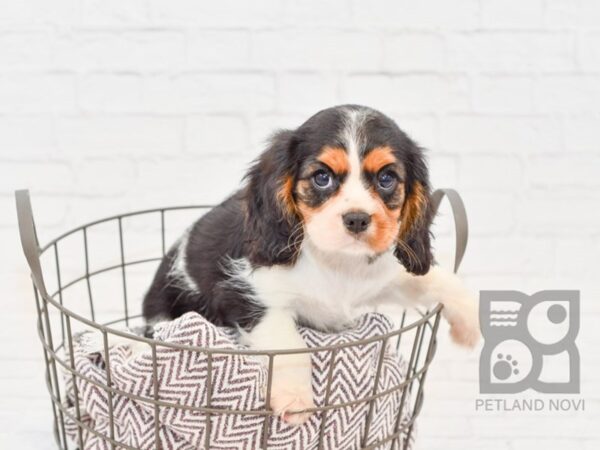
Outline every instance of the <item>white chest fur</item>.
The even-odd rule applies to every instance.
[[[305,245],[302,250],[295,264],[291,267],[277,266],[249,271],[244,274],[244,279],[252,286],[258,300],[268,307],[288,309],[298,318],[318,328],[337,329],[343,328],[360,313],[373,308],[375,304],[385,301],[395,289],[389,288],[399,285],[403,274],[407,275],[403,268],[391,253],[386,253],[371,261],[365,257],[349,256],[326,256]]]

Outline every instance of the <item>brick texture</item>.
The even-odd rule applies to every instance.
[[[5,306],[0,338],[22,344],[0,346],[0,448],[54,449],[33,308],[28,277],[18,243],[12,190],[25,187],[31,188],[41,242],[83,222],[127,210],[174,204],[217,202],[235,188],[250,160],[258,154],[270,133],[279,128],[296,126],[317,110],[338,103],[363,103],[385,111],[428,151],[433,185],[457,187],[463,194],[470,217],[472,237],[462,271],[472,289],[582,289],[583,325],[580,334],[585,413],[562,414],[497,414],[476,412],[478,354],[459,350],[448,341],[446,324],[442,326],[438,356],[427,379],[426,400],[419,426],[419,449],[504,450],[571,448],[595,449],[599,446],[600,364],[596,347],[600,339],[597,269],[600,241],[600,2],[596,0],[364,0],[317,1],[272,0],[207,2],[194,0],[24,0],[4,2],[0,9],[0,209],[0,292]],[[439,251],[451,248],[451,225],[447,208],[435,224]]]

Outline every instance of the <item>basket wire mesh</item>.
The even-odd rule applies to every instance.
[[[54,436],[59,449],[85,448],[85,434],[98,436],[111,449],[139,450],[116,439],[113,400],[115,395],[145,403],[154,408],[154,417],[158,417],[160,407],[187,409],[205,415],[206,425],[204,448],[211,449],[211,416],[218,414],[250,414],[264,417],[262,436],[255,448],[266,449],[269,433],[269,418],[274,414],[269,405],[274,360],[277,356],[305,352],[328,351],[333,362],[337,352],[344,347],[380,342],[380,353],[376,363],[374,388],[370,395],[343,403],[330,403],[334,363],[330,364],[327,376],[324,405],[305,410],[322,415],[318,438],[318,450],[325,448],[325,418],[332,410],[357,405],[367,405],[367,414],[361,441],[361,449],[389,448],[409,449],[415,421],[422,408],[426,375],[436,350],[436,335],[440,319],[441,305],[425,311],[404,311],[395,330],[389,333],[341,345],[273,351],[204,348],[158,341],[123,330],[122,325],[129,327],[142,320],[139,314],[133,314],[132,298],[141,298],[142,291],[132,296],[132,280],[140,276],[140,267],[145,266],[140,286],[147,286],[156,266],[167,251],[167,231],[170,217],[182,211],[197,213],[209,210],[209,205],[162,208],[122,214],[95,221],[68,231],[40,248],[38,243],[28,191],[16,191],[20,234],[24,252],[31,270],[37,315],[37,329],[45,363],[45,377],[54,420]],[[268,360],[266,406],[259,410],[227,410],[211,406],[212,365],[215,354],[237,354],[263,356]],[[207,359],[207,392],[205,406],[196,408],[167,402],[159,398],[157,351],[159,346],[204,353]],[[152,353],[153,391],[151,397],[139,396],[112,386],[109,341],[113,336],[148,345]],[[88,329],[101,333],[107,383],[100,383],[77,370],[74,359],[74,333]],[[77,379],[85,380],[108,394],[109,434],[100,433],[82,420]],[[401,392],[401,399],[393,430],[382,439],[372,442],[370,432],[376,399]],[[406,378],[391,389],[376,392],[387,345],[394,345],[407,362]],[[105,227],[104,241],[116,240],[118,250],[111,262],[95,269],[91,264],[90,236],[98,227]],[[156,235],[158,254],[137,256],[136,251],[128,252],[127,236]],[[434,193],[435,209],[445,194],[453,206],[457,231],[467,226],[456,213],[456,207],[465,209],[454,191],[446,190]],[[67,407],[64,378],[71,377],[75,409]],[[102,296],[96,280],[110,273],[107,290],[113,294]],[[143,218],[144,225],[131,233],[126,232],[126,221]],[[462,239],[456,254],[455,270],[462,258],[467,239]],[[154,419],[155,448],[160,449],[160,422]],[[105,307],[106,298],[112,298],[117,290],[121,291],[119,304]],[[70,438],[65,425],[69,421],[77,426],[75,439]],[[71,304],[67,303],[67,291],[80,287]],[[79,247],[62,245],[68,240],[79,241]],[[401,421],[402,413],[408,406],[409,420]],[[55,287],[48,290],[50,277]],[[66,265],[72,266],[67,277]]]

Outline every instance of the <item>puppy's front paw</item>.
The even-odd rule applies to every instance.
[[[450,332],[453,341],[460,345],[471,348],[475,347],[479,341],[481,336],[479,322],[479,317],[477,303],[474,298],[469,298],[468,300],[462,303],[461,308],[452,315],[453,317],[448,319],[451,327]]]
[[[273,385],[271,393],[271,407],[277,415],[278,415],[286,422],[292,425],[299,425],[307,421],[313,413],[309,412],[300,412],[315,407],[313,400],[312,389],[310,385],[307,386],[290,384],[281,386]]]
[[[480,333],[478,321],[474,323],[470,323],[467,321],[463,322],[456,322],[451,325],[450,333],[452,338],[457,344],[471,348],[475,347],[479,341],[480,337]]]
[[[293,425],[298,425],[304,423],[313,414],[310,412],[300,412],[306,409],[314,407],[312,387],[310,358],[305,355],[293,356],[282,360],[283,364],[276,364],[274,369],[271,390],[270,405],[274,412],[278,415],[286,422]]]

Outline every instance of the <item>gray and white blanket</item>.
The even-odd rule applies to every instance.
[[[154,405],[143,401],[154,397],[152,354],[149,345],[146,351],[132,353],[130,345],[116,344],[109,349],[111,383],[114,388],[141,397],[137,400],[113,393],[114,440],[140,450],[168,449],[173,450],[205,449],[205,434],[207,430],[207,415],[174,407],[159,406],[156,418]],[[263,415],[227,414],[227,410],[259,410],[264,408],[267,371],[261,358],[245,355],[214,354],[212,362],[213,381],[210,395],[211,407],[224,410],[210,415],[210,449],[253,450],[261,447],[265,420]],[[369,409],[369,404],[358,404],[314,414],[301,426],[289,425],[277,417],[269,417],[268,449],[312,450],[318,448],[320,429],[324,424],[323,449],[361,449]],[[313,390],[317,407],[324,405],[329,364],[335,364],[329,404],[338,404],[366,397],[373,393],[381,345],[381,341],[339,349],[333,362],[329,351],[312,353]],[[207,405],[207,356],[203,353],[168,348],[158,345],[156,350],[158,378],[158,398],[162,401],[195,408]],[[188,313],[178,319],[158,325],[154,331],[154,338],[159,341],[218,349],[243,349],[232,330],[214,326],[197,313]],[[110,449],[111,445],[103,436],[110,436],[110,398],[108,392],[77,376],[77,385],[81,421],[95,431],[82,430],[83,449]],[[326,346],[359,340],[393,331],[392,324],[384,315],[369,313],[361,317],[352,329],[336,333],[325,333],[306,328],[299,329],[308,347]],[[372,444],[393,433],[399,412],[402,390],[397,390],[374,401],[368,444]],[[104,385],[107,381],[106,365],[102,353],[91,349],[85,333],[78,336],[74,344],[74,363],[78,372]],[[382,392],[399,384],[405,379],[406,365],[391,346],[385,350],[377,392]],[[72,377],[66,375],[67,405],[70,415],[76,417],[75,392]],[[78,443],[77,423],[67,418],[67,434]],[[400,419],[402,424],[409,420],[411,400],[407,398]],[[377,448],[391,448],[390,442]],[[156,428],[160,442],[156,443]]]

